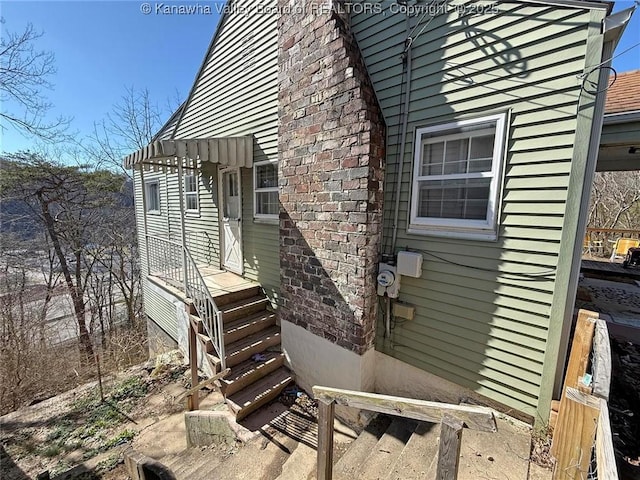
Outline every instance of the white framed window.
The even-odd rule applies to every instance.
[[[495,240],[497,236],[497,218],[505,138],[506,113],[416,129],[409,233],[415,233]]]
[[[160,195],[159,180],[147,180],[144,185],[145,190],[146,210],[149,213],[160,214]]]
[[[254,163],[254,218],[275,219],[279,218],[278,171],[278,161],[262,161]]]
[[[198,174],[192,171],[184,174],[184,203],[186,212],[191,213],[195,213],[199,212],[199,199],[198,178]]]

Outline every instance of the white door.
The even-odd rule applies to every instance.
[[[242,210],[240,184],[240,172],[238,167],[232,168],[223,168],[219,169],[220,187],[219,189],[221,201],[221,237],[223,257],[222,263],[223,268],[239,274],[243,274],[243,261],[241,227],[241,214]]]

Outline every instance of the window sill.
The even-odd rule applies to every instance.
[[[146,213],[147,215],[160,216],[162,215],[162,212],[158,210],[150,210],[146,211]]]
[[[448,229],[438,229],[438,227],[430,226],[422,226],[410,225],[406,232],[410,234],[424,236],[448,238],[455,238],[467,240],[474,240],[492,242],[497,241],[497,233],[493,231],[462,229],[458,230]]]
[[[185,218],[200,218],[201,216],[201,214],[199,210],[188,210],[186,211],[185,212]]]
[[[279,225],[279,219],[278,217],[274,218],[260,217],[254,217],[253,219],[253,223],[257,224],[274,225]]]

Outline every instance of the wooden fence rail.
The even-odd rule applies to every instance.
[[[457,405],[362,392],[315,386],[312,391],[318,402],[317,480],[331,480],[333,464],[333,429],[335,404],[386,414],[394,415],[417,420],[441,424],[441,430],[436,480],[453,480],[457,477],[461,436],[463,427],[482,431],[495,432],[497,428],[493,411],[486,407]]]
[[[555,423],[551,453],[556,460],[553,475],[554,480],[580,480],[586,478],[593,469],[592,458],[595,453],[595,465],[598,480],[618,480],[613,447],[611,430],[607,404],[608,400],[611,374],[611,356],[609,338],[606,323],[594,312],[580,310],[578,316],[561,399]]]

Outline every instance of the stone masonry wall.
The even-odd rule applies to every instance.
[[[348,28],[348,14],[339,2],[317,2],[279,0],[278,5],[282,13],[279,20],[279,143],[281,305],[279,311],[281,320],[289,321],[349,350],[361,354],[373,347],[377,310],[376,284],[375,280],[381,236],[383,192],[383,168],[385,129],[381,113],[358,48]]]

